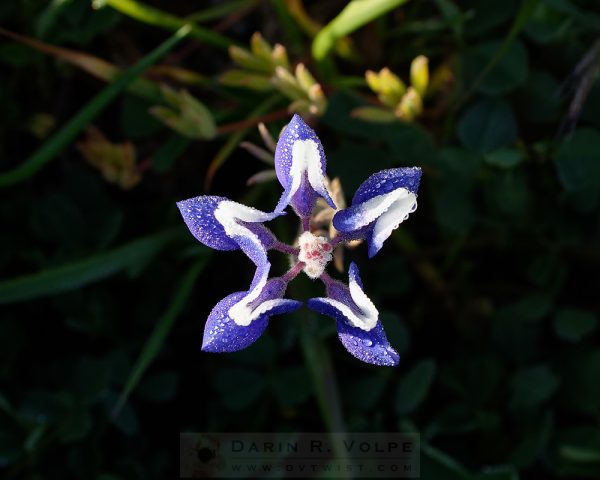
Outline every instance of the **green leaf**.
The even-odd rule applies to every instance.
[[[596,462],[600,463],[600,449],[596,449],[590,448],[584,446],[572,445],[562,445],[559,451],[561,457],[568,461],[580,463],[591,463]]]
[[[92,404],[101,398],[102,394],[105,392],[109,385],[110,373],[110,368],[107,363],[99,360],[88,358],[83,358],[77,366],[75,372],[73,380],[73,392],[78,401],[85,405]]]
[[[352,407],[361,410],[370,410],[376,407],[382,396],[388,384],[389,375],[385,374],[372,374],[352,381],[347,386],[342,397],[346,399],[346,403]]]
[[[467,148],[480,153],[488,153],[510,144],[515,141],[517,134],[517,124],[512,110],[509,104],[502,100],[486,99],[478,102],[467,109],[458,122],[458,137]]]
[[[578,129],[560,145],[555,157],[554,161],[558,176],[565,190],[571,193],[586,193],[590,195],[587,211],[598,206],[600,190],[600,164],[597,153],[600,149],[600,132],[594,129]]]
[[[257,400],[263,391],[266,385],[266,381],[264,376],[252,370],[237,368],[223,368],[217,374],[214,380],[216,390],[220,393],[222,403],[227,408],[234,411],[241,411],[248,407]]]
[[[469,4],[468,19],[465,24],[466,34],[471,39],[476,36],[480,36],[491,31],[493,29],[498,27],[512,18],[517,13],[516,0],[487,0],[484,2],[474,2]]]
[[[449,455],[441,451],[430,445],[421,445],[421,458],[420,479],[425,480],[472,480],[470,473],[456,460]]]
[[[598,321],[596,315],[589,311],[574,309],[561,309],[556,314],[554,320],[554,329],[557,336],[562,339],[572,342],[577,342],[594,331]]]
[[[397,258],[392,258],[382,264],[381,269],[376,269],[384,274],[374,290],[383,294],[386,287],[391,294],[396,295],[407,290],[410,283],[410,278],[409,274],[401,274],[407,271],[406,264],[403,259]],[[411,341],[411,336],[410,331],[403,320],[395,313],[388,311],[380,311],[380,319],[383,325],[389,341],[397,351],[401,357],[408,351]],[[395,279],[392,286],[389,282],[385,282],[385,278],[389,278],[388,275],[394,275]]]
[[[565,426],[561,431],[557,432],[554,448],[549,453],[548,459],[550,468],[551,468],[565,478],[584,478],[597,479],[600,466],[600,429],[596,426],[589,425],[569,428]]]
[[[190,29],[186,26],[179,29],[176,33],[154,50],[145,56],[132,67],[126,71],[113,83],[107,86],[91,100],[54,135],[33,154],[20,165],[11,170],[0,174],[0,187],[12,185],[20,182],[32,176],[46,164],[53,159],[68,145],[76,138],[78,134],[98,116],[120,93],[145,70],[167,53],[189,34]]]
[[[56,294],[80,288],[84,286],[103,279],[127,269],[135,268],[139,264],[147,261],[169,244],[176,235],[176,231],[167,231],[136,240],[115,249],[58,267],[0,282],[0,304],[12,303]]]
[[[70,409],[66,417],[61,420],[57,428],[57,434],[60,441],[66,444],[80,441],[85,438],[85,437],[91,429],[93,423],[91,415],[85,407],[80,405],[77,405]]]
[[[483,405],[491,399],[499,384],[503,375],[503,370],[501,361],[497,357],[490,355],[470,355],[459,359],[445,366],[441,370],[441,381],[467,402],[471,405]]]
[[[172,328],[174,322],[184,308],[191,293],[196,280],[206,265],[210,257],[211,250],[207,250],[205,255],[191,267],[187,273],[182,279],[175,289],[172,300],[167,309],[159,319],[146,341],[139,356],[136,361],[130,373],[126,383],[112,412],[112,418],[118,417],[121,410],[126,403],[131,393],[135,389],[148,367],[160,352],[165,341]]]
[[[525,33],[536,43],[544,45],[558,42],[564,38],[570,27],[572,22],[568,17],[551,8],[544,2],[539,2],[534,11],[525,28]]]
[[[312,53],[314,58],[319,61],[324,59],[332,48],[333,49],[337,40],[351,33],[364,25],[394,9],[406,3],[409,0],[351,0],[344,8],[332,21],[319,31],[313,42],[312,49]]]
[[[398,120],[394,113],[388,110],[378,107],[364,106],[355,108],[351,113],[352,117],[362,120],[366,122],[375,123],[389,123]]]
[[[140,396],[147,400],[155,402],[164,402],[173,398],[177,391],[179,380],[178,373],[171,371],[162,371],[146,378],[139,384],[138,392]]]
[[[512,396],[510,402],[511,409],[533,408],[538,406],[551,397],[558,387],[560,382],[559,378],[546,366],[541,365],[518,371],[514,376],[511,383],[512,387]]]
[[[507,48],[476,86],[476,90],[487,95],[504,95],[512,91],[525,82],[528,74],[528,57],[526,48],[518,41],[513,41],[508,47],[504,47],[503,42],[493,42],[477,45],[467,50],[464,59],[465,74],[468,80],[467,84],[475,83],[476,79],[496,57],[503,47]]]
[[[490,152],[484,155],[484,161],[489,165],[503,169],[512,169],[522,163],[523,159],[522,152],[513,148],[504,148]]]
[[[434,360],[428,359],[420,362],[411,369],[401,380],[397,387],[395,404],[396,412],[401,415],[411,412],[417,408],[426,397],[433,382],[436,371],[436,365]]]
[[[464,234],[468,232],[472,225],[475,217],[473,203],[468,192],[463,189],[457,189],[455,185],[447,185],[437,191],[435,197],[435,211],[438,224],[452,233],[457,234]]]
[[[531,71],[525,84],[515,92],[515,107],[518,113],[518,117],[533,123],[549,123],[556,119],[559,111],[560,102],[560,98],[558,94],[560,90],[560,84],[551,74],[545,71]]]
[[[159,147],[152,157],[153,167],[158,172],[164,172],[169,170],[175,162],[190,146],[193,142],[191,138],[184,137],[178,134],[173,134]]]
[[[519,475],[517,471],[514,466],[510,465],[504,465],[498,466],[485,467],[483,471],[479,474],[474,476],[474,480],[519,480]]]
[[[511,170],[513,171],[502,172],[497,176],[493,177],[485,192],[490,201],[491,205],[500,213],[504,215],[516,217],[525,215],[530,207],[531,203],[531,194],[524,173],[519,170]]]
[[[532,415],[529,420],[524,421],[525,426],[523,432],[520,436],[515,447],[510,456],[510,462],[518,468],[523,468],[533,464],[545,450],[553,432],[554,423],[552,414],[548,411],[544,411],[539,415]]]
[[[534,293],[524,296],[517,302],[509,308],[512,308],[517,315],[526,320],[536,321],[545,317],[551,311],[553,304],[553,296],[547,293]]]
[[[271,386],[274,394],[277,398],[282,406],[287,407],[292,407],[301,404],[310,396],[312,392],[309,373],[304,365],[303,366],[288,367],[277,370],[273,375],[271,382]]]

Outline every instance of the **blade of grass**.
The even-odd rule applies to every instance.
[[[511,29],[494,55],[480,73],[464,95],[455,107],[456,111],[470,98],[477,88],[485,78],[493,69],[506,53],[521,31],[526,25],[538,4],[538,0],[524,0],[511,26]]]
[[[341,401],[336,377],[329,353],[323,341],[318,332],[314,313],[296,313],[294,315],[304,358],[304,362],[311,377],[315,395],[327,432],[342,434],[346,432]],[[333,453],[341,465],[347,458],[342,435],[336,435],[331,437]],[[289,286],[292,298],[309,298],[312,292],[308,289],[306,283],[296,283]],[[350,478],[349,473],[340,473],[340,478]]]
[[[29,300],[61,293],[80,288],[103,279],[144,262],[151,258],[168,245],[178,234],[179,230],[169,230],[133,241],[112,250],[54,268],[28,275],[6,280],[0,282],[0,304],[5,304]]]
[[[235,43],[227,37],[210,30],[189,22],[187,19],[178,17],[169,13],[134,0],[94,0],[93,4],[95,8],[100,8],[107,5],[123,14],[148,25],[151,25],[171,31],[176,31],[185,25],[189,25],[190,29],[189,36],[210,45],[226,50]]]
[[[161,146],[154,154],[152,157],[152,164],[154,169],[158,172],[166,172],[172,167],[174,163],[194,141],[190,138],[184,137],[178,134],[172,134]]]
[[[71,4],[74,0],[51,0],[44,10],[38,17],[35,23],[35,28],[36,36],[43,38],[53,25],[63,10]]]
[[[152,332],[146,341],[141,352],[134,365],[119,398],[112,411],[112,418],[116,418],[132,392],[133,392],[148,367],[159,353],[172,327],[175,320],[179,315],[186,304],[196,280],[206,265],[212,252],[206,248],[206,253],[200,260],[195,263],[177,286],[175,295],[167,309],[157,322]]]
[[[282,28],[287,40],[286,46],[291,45],[295,52],[304,53],[305,44],[303,36],[299,26],[303,26],[292,17],[290,7],[282,0],[271,0],[271,4]]]
[[[190,26],[184,26],[154,50],[145,56],[131,68],[127,70],[113,83],[107,86],[81,109],[78,113],[40,148],[22,164],[7,172],[0,174],[0,187],[12,185],[28,178],[34,174],[57,155],[99,114],[135,79],[145,70],[173,48],[190,33]]]
[[[314,58],[318,61],[324,60],[327,55],[334,47],[337,40],[353,32],[364,25],[409,1],[407,0],[351,0],[344,8],[341,12],[318,33],[313,42],[312,47],[312,53]]]
[[[225,162],[231,154],[248,133],[253,124],[252,119],[255,119],[257,124],[264,119],[257,119],[276,104],[282,98],[278,95],[272,95],[259,104],[248,116],[247,122],[237,130],[229,130],[223,131],[223,126],[218,129],[220,135],[230,131],[234,132],[212,160],[208,168],[204,185],[205,191],[209,190],[215,175],[219,169]]]
[[[52,56],[75,66],[97,78],[110,83],[116,80],[122,74],[122,70],[109,62],[84,52],[56,46],[0,28],[0,35],[3,35],[37,50]],[[160,89],[158,85],[151,81],[143,77],[137,77],[127,87],[127,91],[131,93],[150,100],[155,100],[161,97]]]
[[[194,13],[186,17],[185,16],[186,21],[196,23],[203,23],[222,18],[233,12],[247,8],[254,4],[258,4],[258,0],[232,0],[226,3],[217,5]]]

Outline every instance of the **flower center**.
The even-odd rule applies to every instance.
[[[320,277],[326,266],[332,260],[332,246],[326,238],[321,236],[316,236],[309,232],[304,232],[299,238],[299,246],[300,250],[298,259],[305,264],[304,271],[310,278],[315,279]]]

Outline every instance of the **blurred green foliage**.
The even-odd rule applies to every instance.
[[[305,2],[297,0],[241,0],[205,2],[113,0],[0,1],[0,185],[3,191],[0,206],[0,474],[6,479],[164,479],[177,467],[176,435],[180,431],[415,431],[421,433],[421,479],[483,479],[600,478],[600,345],[598,332],[600,263],[600,8],[595,0],[412,0]],[[248,350],[229,355],[211,355],[200,352],[204,320],[216,302],[230,292],[246,289],[254,271],[239,252],[212,256],[186,232],[174,203],[207,190],[270,211],[281,190],[274,180],[244,184],[264,166],[239,146],[244,138],[261,145],[260,121],[275,139],[293,110],[309,114],[328,155],[328,175],[340,178],[347,200],[368,175],[386,167],[419,165],[424,169],[418,210],[371,263],[362,247],[346,252],[346,258],[359,260],[367,293],[378,306],[390,340],[403,358],[394,371],[362,364],[342,351],[332,323],[307,311],[273,320],[265,336]],[[322,293],[319,285],[300,278],[292,295],[304,299]],[[398,114],[410,88],[420,103],[412,115]],[[292,241],[294,228],[284,220],[272,224],[280,237]],[[273,261],[278,273],[287,267],[283,258]]]

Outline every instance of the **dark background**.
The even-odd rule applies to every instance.
[[[597,328],[600,206],[600,7],[593,0],[485,1],[410,1],[351,33],[351,58],[332,50],[321,63],[311,57],[311,37],[293,16],[298,2],[272,1],[227,2],[147,2],[180,18],[226,5],[198,24],[244,46],[257,30],[270,42],[285,45],[292,64],[302,60],[321,84],[327,98],[327,111],[310,119],[328,154],[328,175],[341,178],[347,201],[366,176],[393,165],[423,167],[418,209],[369,261],[363,244],[345,255],[359,264],[366,291],[380,311],[390,342],[402,356],[396,369],[368,366],[351,357],[337,340],[332,320],[307,311],[272,318],[267,333],[247,351],[219,356],[200,351],[205,318],[220,298],[248,287],[254,268],[240,252],[209,252],[186,231],[174,202],[210,191],[270,212],[282,191],[276,180],[246,188],[246,179],[267,167],[237,145],[243,139],[262,145],[253,117],[261,114],[274,138],[289,118],[289,99],[275,91],[260,92],[220,85],[218,77],[233,66],[225,47],[188,36],[157,63],[200,74],[198,78],[151,72],[148,80],[190,90],[222,128],[214,139],[185,138],[152,117],[147,109],[164,101],[122,90],[93,120],[76,123],[77,133],[39,168],[10,185],[2,183],[0,207],[0,470],[3,478],[171,479],[178,466],[177,438],[180,431],[297,431],[420,432],[422,442],[421,465],[423,479],[600,478],[600,351]],[[1,27],[43,42],[34,47],[4,36],[0,37],[0,166],[3,173],[24,163],[36,151],[47,149],[52,137],[108,85],[43,45],[61,46],[103,59],[122,69],[132,65],[171,35],[167,30],[107,8],[93,10],[88,0],[47,1],[27,0],[0,3]],[[355,107],[379,103],[364,81],[364,71],[388,67],[408,83],[410,63],[418,55],[427,55],[431,73],[443,67],[451,79],[424,99],[424,111],[413,120],[376,124],[350,116]],[[310,18],[324,26],[343,10],[345,2],[303,2]],[[81,149],[91,123],[105,136],[94,161],[86,161]],[[287,294],[303,300],[323,293],[321,285],[300,276]],[[101,173],[111,161],[120,166],[132,147],[137,167],[123,168],[125,185]],[[292,242],[297,226],[291,217],[272,222],[279,237]],[[272,254],[275,273],[286,271],[286,258]],[[269,108],[255,112],[269,98]]]

